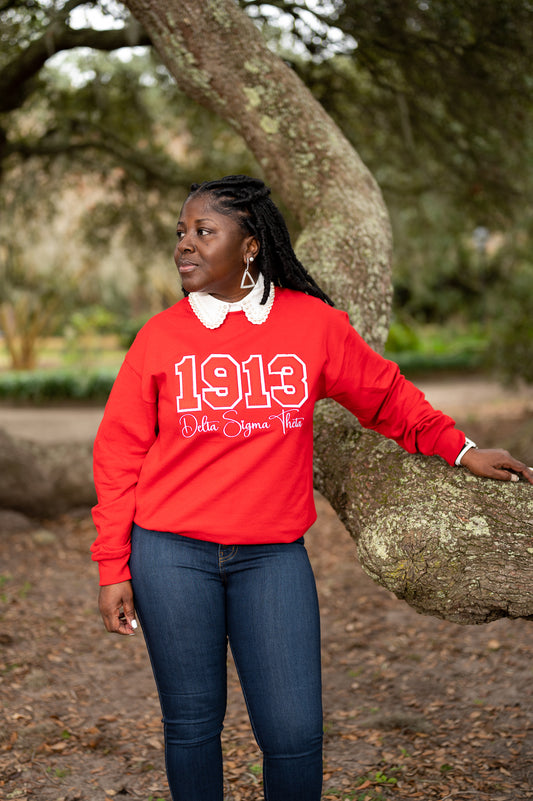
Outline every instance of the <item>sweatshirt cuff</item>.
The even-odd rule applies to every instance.
[[[122,557],[118,559],[106,559],[98,562],[100,581],[100,586],[104,586],[123,582],[131,579],[131,573],[129,567],[129,553],[126,557]]]
[[[435,449],[435,453],[442,457],[450,466],[455,466],[457,458],[464,446],[466,438],[464,432],[457,429],[452,429],[442,434],[437,441]]]

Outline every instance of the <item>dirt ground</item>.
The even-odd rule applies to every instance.
[[[319,519],[306,538],[318,584],[322,614],[325,724],[325,772],[324,801],[395,799],[510,801],[533,798],[533,630],[531,622],[501,620],[485,626],[464,627],[420,615],[368,579],[358,566],[353,543],[326,502],[317,496]],[[87,555],[94,533],[87,509],[57,519],[35,522],[27,529],[18,516],[0,512],[0,799],[51,801],[105,801],[113,799],[170,800],[165,775],[158,702],[141,634],[125,639],[104,632],[96,608],[97,571]],[[223,737],[226,774],[226,801],[258,801],[262,798],[260,755],[254,743],[234,669],[230,663],[228,716]],[[513,433],[533,411],[528,401],[519,408],[502,407],[476,418],[469,413],[469,435]]]

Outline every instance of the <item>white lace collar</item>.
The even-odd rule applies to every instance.
[[[271,283],[268,299],[264,305],[260,304],[265,285],[263,275],[260,273],[255,286],[242,300],[235,302],[224,302],[205,292],[191,292],[188,296],[188,300],[194,313],[203,325],[210,329],[218,328],[224,321],[229,312],[244,311],[249,322],[258,325],[263,323],[267,320],[275,298],[275,288]]]

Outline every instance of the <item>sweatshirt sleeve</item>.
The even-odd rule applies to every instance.
[[[135,514],[136,503],[135,499],[137,483],[145,457],[157,437],[157,388],[150,376],[143,375],[142,360],[138,355],[139,347],[134,343],[123,364],[111,391],[95,441],[93,456],[94,477],[98,503],[92,510],[93,518],[97,531],[97,537],[91,548],[92,560],[99,562],[100,584],[105,585],[130,579],[129,563],[131,530]]]
[[[451,466],[464,445],[465,437],[463,432],[455,428],[454,419],[433,408],[420,390],[403,376],[395,363],[384,358],[374,351],[351,326],[346,315],[341,347],[329,347],[329,356],[327,370],[327,396],[335,399],[355,415],[363,426],[376,431],[394,440],[408,452],[442,456]]]

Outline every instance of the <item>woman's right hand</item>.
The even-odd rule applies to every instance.
[[[137,622],[135,618],[135,614],[133,598],[133,593],[131,581],[127,580],[116,584],[101,586],[99,594],[99,609],[107,631],[124,635],[129,635],[134,634],[137,627]]]

